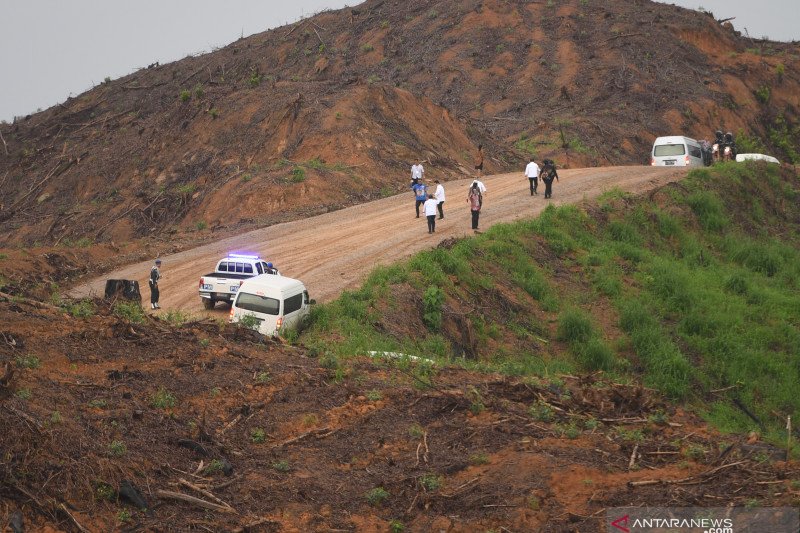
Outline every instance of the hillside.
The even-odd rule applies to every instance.
[[[605,532],[605,509],[619,506],[796,507],[800,501],[797,444],[787,461],[781,422],[798,408],[798,254],[800,176],[786,169],[747,164],[700,171],[647,195],[631,196],[612,189],[597,202],[548,209],[537,219],[497,226],[477,237],[450,241],[407,262],[376,270],[365,285],[316,310],[309,330],[279,341],[266,340],[246,329],[172,312],[157,318],[124,301],[69,300],[54,292],[47,301],[31,298],[36,279],[0,293],[0,493],[0,525],[15,524],[26,531],[193,530],[230,531],[494,531]],[[391,355],[401,350],[424,360]]]
[[[110,80],[55,107],[0,126],[0,245],[61,244],[87,246],[93,243],[187,234],[190,240],[320,213],[404,189],[411,161],[425,159],[430,176],[451,179],[469,174],[476,145],[486,146],[488,172],[518,170],[529,153],[555,157],[562,166],[644,163],[654,135],[682,132],[703,139],[717,128],[746,133],[749,148],[760,145],[785,160],[797,159],[800,98],[799,50],[796,44],[751,40],[717,23],[712,16],[650,1],[570,2],[370,0],[356,7],[324,13],[295,24],[254,35],[207,54],[164,65],[154,65],[118,80]]]

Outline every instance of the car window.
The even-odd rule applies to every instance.
[[[228,266],[227,262],[222,262],[219,264],[218,271],[223,272],[227,272],[228,268]]]
[[[244,269],[244,273],[253,274],[253,268],[251,264],[245,264],[243,265]]]
[[[260,263],[256,263],[256,269],[259,274],[263,274],[264,272],[262,267],[262,263],[258,262]]]
[[[235,271],[238,273],[243,273],[243,263],[239,263],[237,262],[235,267]]]
[[[653,155],[656,157],[665,156],[676,156],[685,154],[685,149],[684,145],[680,144],[675,144],[673,145],[670,144],[666,145],[657,145],[654,147],[654,151]]]
[[[702,156],[701,148],[693,146],[689,146],[689,150],[691,157],[701,158]]]
[[[235,304],[237,308],[249,311],[271,315],[279,315],[280,302],[278,299],[261,296],[244,292],[239,292]]]
[[[303,293],[287,298],[284,302],[284,315],[287,315],[300,309],[301,309],[303,301]]]

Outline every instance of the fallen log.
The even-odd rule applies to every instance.
[[[204,500],[188,495],[182,493],[164,490],[156,490],[155,495],[162,499],[170,499],[184,502],[199,507],[206,509],[225,513],[236,514],[235,510],[231,508]]]

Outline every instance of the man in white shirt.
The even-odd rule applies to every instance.
[[[429,195],[427,199],[424,204],[424,212],[427,220],[428,230],[429,235],[435,231],[435,225],[437,209],[438,202],[433,195]]]
[[[540,171],[540,167],[538,165],[535,161],[533,156],[531,156],[530,161],[526,167],[525,172],[525,176],[529,179],[530,187],[530,195],[538,194],[537,190],[538,186],[538,179]]]
[[[433,180],[437,185],[434,195],[437,202],[437,206],[440,220],[444,218],[443,211],[443,205],[445,201],[445,192],[443,187],[438,180]]]
[[[412,182],[422,180],[424,176],[424,170],[423,166],[421,162],[412,165],[411,170],[411,176]]]

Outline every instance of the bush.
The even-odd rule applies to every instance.
[[[95,313],[95,308],[93,302],[90,300],[81,300],[71,304],[66,305],[67,312],[72,316],[78,318],[87,318],[93,316]]]
[[[133,323],[138,324],[144,323],[145,319],[145,314],[141,306],[138,302],[120,300],[115,303],[113,307],[113,314],[118,317]]]
[[[423,304],[424,306],[423,321],[431,330],[436,331],[440,329],[442,321],[442,308],[445,296],[443,291],[439,288],[434,286],[430,286],[423,295]]]
[[[770,100],[771,91],[770,91],[769,87],[765,86],[760,86],[754,93],[756,98],[760,103],[765,104]]]
[[[176,404],[176,400],[175,396],[164,388],[160,388],[151,398],[151,403],[152,407],[162,409],[173,408]]]
[[[182,90],[179,95],[181,102],[186,102],[190,100],[191,98],[191,92],[188,90]]]
[[[366,499],[369,504],[375,506],[379,506],[391,495],[383,487],[377,487],[372,489],[365,494]]]
[[[292,183],[300,183],[306,180],[306,175],[305,171],[302,167],[296,166],[292,169],[290,179],[288,180]]]
[[[594,330],[589,317],[583,311],[576,309],[570,309],[561,313],[558,321],[557,338],[571,344],[584,343],[594,336]]]

